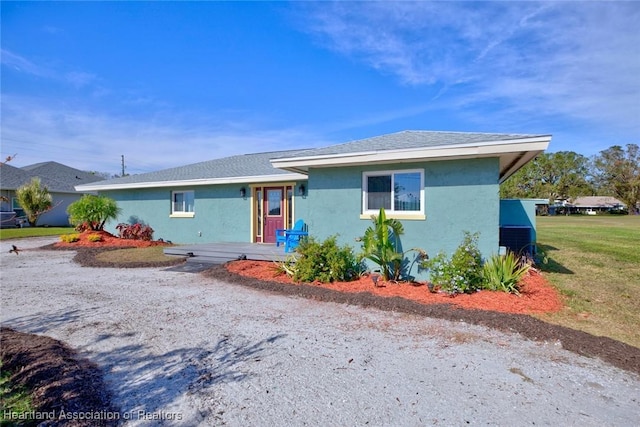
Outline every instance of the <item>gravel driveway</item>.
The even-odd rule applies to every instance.
[[[74,252],[37,250],[52,239],[19,240],[20,256],[7,253],[12,241],[0,241],[2,269],[1,323],[21,331],[47,335],[66,342],[103,368],[105,381],[126,425],[229,425],[233,426],[372,425],[376,426],[469,425],[637,426],[640,415],[640,377],[564,350],[555,342],[542,343],[472,325],[271,294],[206,278],[198,274],[165,271],[161,268],[125,269],[83,268],[71,261]]]

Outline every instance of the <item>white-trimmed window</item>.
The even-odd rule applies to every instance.
[[[363,215],[377,214],[380,208],[384,208],[386,213],[395,216],[424,216],[424,171],[421,169],[363,172]]]
[[[194,216],[194,204],[195,200],[194,191],[172,191],[171,216]]]

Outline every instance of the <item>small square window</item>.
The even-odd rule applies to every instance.
[[[172,207],[171,214],[194,213],[194,191],[174,191],[172,194]]]

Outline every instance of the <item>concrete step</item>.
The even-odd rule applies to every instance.
[[[212,244],[173,246],[166,248],[162,251],[167,255],[181,256],[188,257],[188,260],[199,262],[223,263],[233,260],[242,259],[266,261],[279,261],[285,259],[292,254],[285,254],[283,247],[277,247],[274,245],[231,243],[214,243]]]

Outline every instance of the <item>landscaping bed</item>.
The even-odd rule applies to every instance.
[[[528,314],[557,312],[563,308],[562,299],[555,289],[549,284],[539,272],[532,269],[520,285],[521,289],[519,295],[496,291],[480,291],[469,294],[461,294],[451,295],[441,292],[431,292],[425,283],[413,282],[398,282],[378,280],[375,285],[370,275],[363,275],[357,280],[345,282],[336,282],[328,283],[314,282],[313,285],[340,292],[354,293],[367,292],[379,297],[400,297],[423,304],[448,304],[461,308],[486,310],[498,312]],[[227,270],[233,273],[261,280],[273,281],[291,285],[300,285],[287,275],[278,272],[273,262],[241,260],[231,262],[226,265]]]

